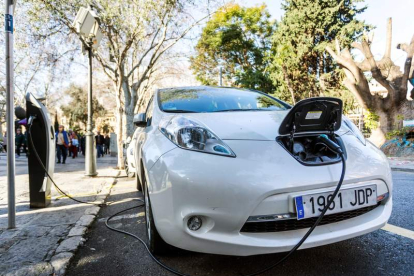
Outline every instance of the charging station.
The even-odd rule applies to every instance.
[[[29,148],[28,164],[29,176],[30,208],[43,208],[48,206],[51,201],[51,181],[34,153],[33,145],[28,141],[33,141],[33,144],[36,148],[36,150],[50,177],[53,178],[55,159],[55,132],[50,120],[50,116],[45,106],[30,93],[27,93],[26,98],[26,105],[27,127],[31,130],[27,132],[27,137]]]

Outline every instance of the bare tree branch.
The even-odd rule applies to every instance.
[[[387,23],[387,31],[386,42],[386,46],[384,56],[384,58],[391,58],[391,52],[392,34],[392,18],[388,18]]]

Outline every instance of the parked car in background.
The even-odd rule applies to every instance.
[[[141,128],[136,128],[133,135],[126,141],[129,142],[125,145],[124,154],[124,164],[126,173],[128,177],[133,177],[135,176],[136,166],[135,162],[136,146],[137,140],[139,136],[143,131],[143,129]]]
[[[133,177],[135,174],[135,167],[132,161],[131,161],[133,158],[133,152],[131,154],[131,150],[133,151],[132,144],[132,138],[128,136],[127,140],[124,141],[123,146],[123,151],[124,165],[124,169],[126,173],[127,177]],[[132,154],[132,159],[131,157]],[[132,168],[132,172],[131,170]]]

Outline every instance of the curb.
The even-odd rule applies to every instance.
[[[405,168],[391,167],[391,170],[394,171],[409,172],[414,173],[414,169],[409,168]]]
[[[84,213],[74,225],[73,225],[65,239],[63,239],[55,251],[50,257],[49,262],[53,269],[52,275],[57,276],[63,276],[66,274],[66,270],[75,253],[80,246],[83,245],[86,240],[84,237],[88,229],[95,220],[97,215],[101,208],[102,207],[97,206],[93,206],[87,209],[86,209]],[[106,199],[109,195],[113,185],[117,182],[117,179],[120,174],[119,170],[114,177],[113,175],[112,181],[110,181],[105,185],[97,196],[95,201],[99,203],[104,203]]]

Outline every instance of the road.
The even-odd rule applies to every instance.
[[[349,240],[317,248],[307,249],[298,251],[287,261],[282,265],[264,274],[268,275],[414,275],[414,240],[401,235],[400,228],[392,232],[381,230]],[[121,210],[139,204],[135,199],[142,196],[134,189],[134,180],[124,177],[118,179],[118,183],[114,186],[108,201],[114,203],[106,207],[102,208],[100,214],[87,235],[87,242],[77,253],[68,270],[67,276],[84,275],[173,275],[161,268],[152,261],[141,244],[136,240],[128,236],[111,231],[105,227],[104,221],[111,215]],[[189,252],[177,249],[171,255],[160,258],[168,265],[189,275],[244,275],[260,269],[278,260],[284,254],[277,254],[243,257],[236,257],[204,254]],[[409,230],[409,235],[413,235],[414,227],[413,212],[410,204],[414,203],[414,173],[394,172],[394,208],[389,224]],[[145,219],[141,209],[128,212],[129,216],[120,216],[115,218],[111,225],[145,238]]]

